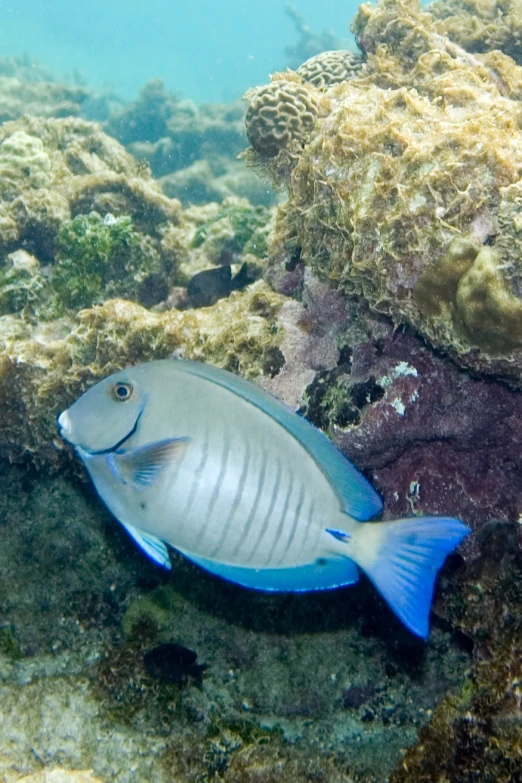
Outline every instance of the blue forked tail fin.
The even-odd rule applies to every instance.
[[[471,530],[457,519],[440,517],[419,517],[378,523],[368,523],[359,525],[352,545],[347,553],[363,569],[396,614],[413,633],[423,638],[427,638],[429,631],[429,615],[433,594],[435,578],[447,555],[452,552]]]

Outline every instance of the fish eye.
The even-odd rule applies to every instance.
[[[133,388],[130,384],[126,383],[116,383],[112,388],[112,394],[115,400],[123,402],[129,400],[133,392]]]

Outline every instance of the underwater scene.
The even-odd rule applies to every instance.
[[[248,3],[243,0],[131,3],[21,0],[0,12],[0,783],[522,783],[522,6],[519,0],[406,0]]]

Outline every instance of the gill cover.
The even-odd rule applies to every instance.
[[[134,431],[146,404],[146,395],[142,393],[134,371],[131,378],[129,373],[123,370],[103,380],[90,389],[57,419],[61,434],[67,441],[89,453],[96,453],[115,450]]]

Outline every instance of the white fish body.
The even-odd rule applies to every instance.
[[[418,635],[426,636],[434,578],[447,553],[452,550],[469,530],[457,520],[431,517],[389,523],[361,524],[381,511],[381,500],[366,480],[322,434],[261,389],[227,372],[193,362],[164,360],[149,363],[116,373],[93,387],[58,419],[63,436],[75,445],[104,503],[152,558],[168,567],[170,563],[164,541],[212,572],[247,586],[267,590],[310,590],[331,588],[356,582],[358,578],[357,564],[365,570],[406,625]]]

